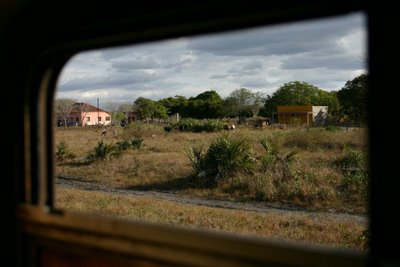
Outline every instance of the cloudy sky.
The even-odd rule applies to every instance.
[[[325,90],[339,90],[346,82],[366,71],[366,37],[365,18],[360,12],[336,18],[293,23],[211,35],[175,39],[125,47],[92,51],[79,54],[72,58],[65,67],[59,79],[56,98],[73,98],[79,101],[95,104],[98,97],[102,103],[111,102],[132,102],[141,96],[156,100],[171,96],[180,95],[191,97],[208,90],[215,90],[223,97],[227,97],[234,89],[245,88],[265,94],[273,94],[283,83],[293,81],[305,81]]]

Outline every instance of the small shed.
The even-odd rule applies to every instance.
[[[299,121],[304,124],[311,125],[322,125],[326,123],[328,112],[328,106],[322,106],[305,105],[301,106],[277,106],[277,112],[273,112],[273,123],[287,124],[291,123],[295,120]]]

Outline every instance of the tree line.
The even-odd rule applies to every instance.
[[[248,89],[244,88],[236,89],[227,97],[223,99],[215,90],[206,91],[194,97],[187,98],[183,96],[168,97],[157,101],[142,97],[137,98],[133,103],[108,103],[106,108],[112,112],[112,121],[119,121],[124,120],[126,112],[134,111],[141,120],[158,119],[164,120],[178,112],[182,117],[200,119],[211,118],[237,118],[241,121],[253,116],[270,117],[279,105],[312,105],[329,106],[329,115],[332,121],[349,121],[354,123],[363,124],[366,122],[367,112],[366,102],[367,98],[367,86],[368,74],[365,73],[346,83],[340,90],[328,92],[306,82],[294,81],[285,83],[276,91],[271,95],[264,95],[259,92],[255,93]],[[56,110],[60,110],[59,105],[65,106],[65,102],[69,99],[58,99],[56,102]]]

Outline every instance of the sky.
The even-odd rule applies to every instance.
[[[180,95],[188,98],[209,90],[216,90],[221,97],[225,98],[234,90],[244,88],[270,96],[285,83],[292,81],[304,81],[327,91],[340,90],[346,83],[366,71],[367,54],[366,47],[366,17],[361,13],[353,13],[339,17],[248,29],[223,33],[173,39],[137,45],[83,52],[71,58],[62,71],[58,81],[56,98],[73,98],[80,102],[95,104],[98,97],[102,104],[113,102],[133,102],[139,97],[145,97],[154,100]]]

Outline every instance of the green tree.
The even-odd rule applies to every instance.
[[[232,118],[237,116],[238,115],[237,104],[235,99],[231,97],[226,97],[228,98],[224,99],[223,104],[221,108],[221,113],[223,116]]]
[[[339,114],[340,108],[340,104],[337,95],[337,91],[332,91],[330,92],[322,90],[319,90],[318,94],[318,98],[314,105],[327,106],[328,106],[329,110],[328,109],[330,118],[336,118]]]
[[[168,118],[168,110],[166,107],[159,103],[147,98],[139,97],[134,103],[133,107],[134,111],[136,111],[137,112],[140,119],[146,119],[147,122],[150,118],[153,120],[156,118],[159,119],[164,119]]]
[[[251,92],[249,89],[244,88],[240,88],[235,90],[225,99],[222,111],[224,116],[230,117],[234,117],[238,116],[240,120],[244,120],[244,118],[254,116],[252,115],[257,115],[259,110],[263,103],[263,99],[262,94],[258,92],[256,93]]]
[[[156,109],[156,105],[154,101],[150,99],[141,97],[140,97],[134,101],[133,109],[136,111],[140,119],[144,119],[149,120],[147,119],[152,118],[154,113]]]
[[[186,116],[185,112],[186,112],[187,107],[188,103],[188,99],[183,96],[176,95],[175,97],[170,97],[159,100],[158,103],[165,107],[168,111],[168,115],[172,115],[178,113],[182,116]]]
[[[152,117],[155,118],[162,119],[164,120],[168,118],[168,109],[161,104],[157,102],[155,102],[154,111]]]
[[[345,115],[347,117],[352,121],[358,123],[365,123],[367,119],[367,111],[368,77],[368,73],[364,73],[350,81],[347,81],[345,85],[337,94],[340,104],[340,109],[341,115]]]
[[[272,116],[272,112],[276,112],[277,106],[282,105],[318,105],[329,106],[329,110],[337,110],[339,105],[337,98],[335,93],[332,93],[322,90],[315,86],[304,82],[295,81],[283,84],[272,96],[267,96],[264,107],[262,111],[262,115],[268,117]]]
[[[211,91],[206,91],[198,95],[193,99],[196,100],[202,100],[208,102],[221,102],[222,100],[222,99],[219,95],[215,90],[209,90]]]
[[[220,117],[223,101],[216,91],[212,90],[210,91],[206,91],[193,98],[189,99],[187,108],[186,112],[186,116],[199,119],[210,118],[216,118]]]

